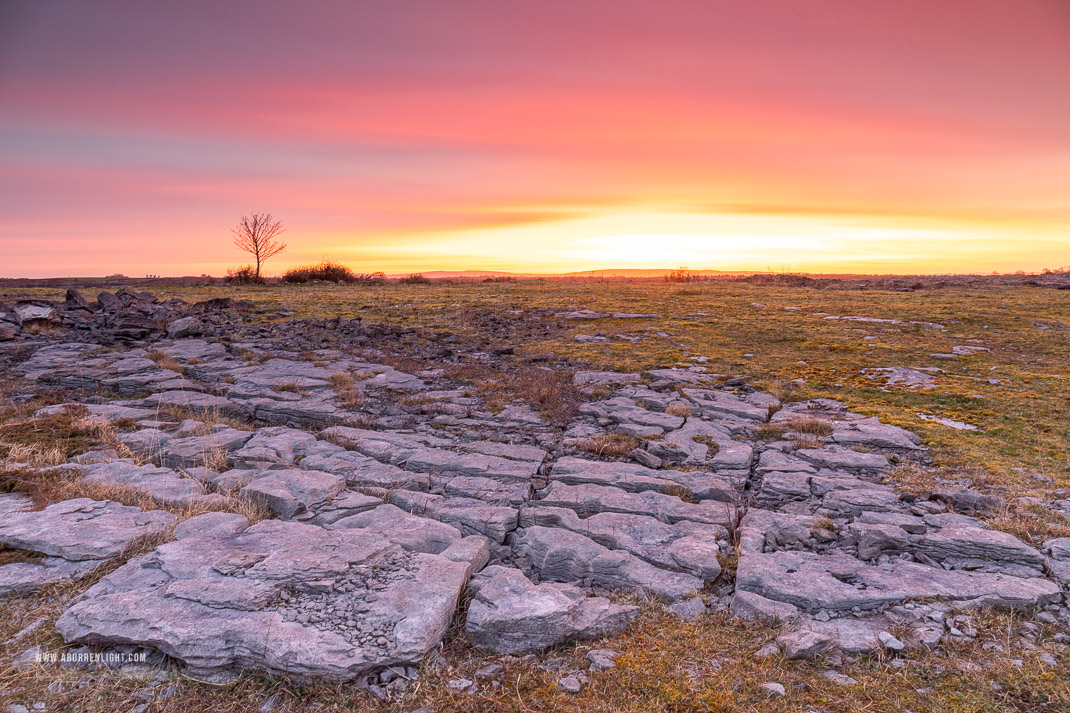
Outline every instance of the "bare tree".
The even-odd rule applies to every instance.
[[[261,263],[286,249],[287,245],[277,240],[278,235],[286,230],[280,221],[275,221],[270,213],[254,213],[250,216],[242,216],[238,225],[231,229],[235,236],[234,244],[240,249],[254,256],[256,263],[256,279],[260,278]]]

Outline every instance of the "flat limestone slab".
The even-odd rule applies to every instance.
[[[660,569],[627,552],[609,549],[578,533],[562,529],[534,526],[520,530],[513,544],[516,551],[526,558],[531,570],[543,580],[569,583],[580,581],[586,585],[609,591],[620,590],[643,591],[667,601],[674,601],[691,596],[702,589],[704,583],[698,578],[688,574]]]
[[[602,597],[588,597],[582,589],[565,584],[534,584],[518,570],[492,565],[472,581],[474,586],[479,579],[478,588],[468,610],[466,632],[474,645],[502,654],[521,655],[539,652],[551,646],[574,640],[598,638],[624,629],[638,615],[638,607],[616,605]]]
[[[57,557],[46,557],[36,561],[14,562],[0,566],[0,597],[30,593],[53,584],[81,579],[106,563],[108,560],[90,560],[72,561]]]
[[[683,521],[671,525],[646,516],[621,513],[598,513],[582,519],[572,510],[564,508],[530,507],[522,510],[520,516],[520,527],[540,526],[565,529],[582,535],[607,548],[625,551],[660,568],[687,573],[708,581],[714,581],[720,574],[718,538],[726,536],[726,531],[719,526]]]
[[[10,493],[6,494],[0,494],[0,517],[15,512],[19,512],[31,510],[34,505],[33,499],[26,495],[21,493]]]
[[[569,508],[584,516],[605,512],[615,512],[647,515],[666,522],[673,523],[686,520],[710,524],[724,525],[729,519],[729,509],[727,504],[710,500],[697,503],[688,503],[676,496],[652,491],[644,491],[633,493],[614,487],[595,485],[565,485],[553,481],[538,502],[540,506]]]
[[[308,679],[348,680],[391,665],[416,663],[443,638],[467,578],[468,565],[436,555],[406,552],[380,534],[362,530],[329,530],[293,522],[266,520],[235,534],[215,531],[174,541],[130,562],[89,589],[58,620],[55,627],[67,642],[147,645],[184,662],[188,673],[208,677],[241,669]]]
[[[126,548],[143,537],[165,531],[177,520],[177,515],[161,510],[143,511],[136,507],[122,505],[112,501],[97,501],[86,498],[78,498],[51,505],[40,511],[9,513],[0,522],[0,544],[72,561],[108,559],[117,556]]]
[[[1023,578],[1007,575],[948,570],[902,561],[881,565],[870,565],[843,553],[820,554],[804,552],[746,553],[738,562],[736,587],[775,601],[791,604],[804,611],[861,609],[868,610],[919,599],[977,600],[988,604],[1014,608],[1026,608],[1055,602],[1062,596],[1059,586],[1050,580],[1039,578]]]
[[[0,566],[0,597],[29,593],[53,584],[80,579],[91,573],[143,537],[165,531],[173,524],[178,516],[162,511],[145,511],[110,501],[97,501],[81,498],[52,505],[41,511],[7,512],[0,522],[0,545],[28,551],[25,559]]]
[[[677,495],[686,492],[698,499],[707,499],[730,502],[736,494],[729,480],[709,473],[672,470],[655,470],[635,463],[595,461],[573,457],[563,457],[555,463],[551,471],[552,480],[567,485],[579,485],[586,484],[615,487],[630,492],[650,491]]]
[[[331,525],[332,529],[356,528],[373,531],[385,535],[389,540],[398,544],[408,551],[440,554],[456,541],[462,539],[462,534],[457,528],[439,521],[410,514],[390,504],[383,504],[375,508],[340,519]]]
[[[316,508],[340,493],[345,485],[345,480],[340,476],[313,470],[285,469],[264,471],[241,490],[242,495],[266,505],[276,517],[288,520],[299,514]]]
[[[208,493],[200,482],[192,478],[187,478],[168,468],[161,468],[148,464],[140,466],[126,460],[93,464],[87,467],[82,478],[86,482],[104,485],[117,485],[133,489],[145,493],[158,503],[180,507],[184,507],[199,503],[210,504],[221,500],[221,495]]]

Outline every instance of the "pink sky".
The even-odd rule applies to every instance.
[[[1062,0],[788,0],[631,2],[226,2],[16,2],[0,8],[0,276],[218,273],[243,261],[227,231],[243,213],[266,209],[287,223],[290,250],[267,264],[269,272],[329,255],[363,272],[477,268],[546,271],[687,264],[693,268],[929,272],[1056,267],[1070,262],[1070,5]]]

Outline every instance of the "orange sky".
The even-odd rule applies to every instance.
[[[268,263],[268,273],[327,256],[359,271],[490,269],[542,272],[687,265],[693,269],[917,272],[1033,270],[1070,264],[1070,5],[1063,0],[717,0],[511,3],[487,0],[305,1],[78,2],[14,0],[0,5],[0,276],[218,273],[243,262],[227,231],[244,212],[268,210],[287,224],[290,250]]]

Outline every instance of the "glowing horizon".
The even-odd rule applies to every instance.
[[[692,270],[919,273],[1033,272],[1070,264],[1070,93],[1058,89],[1070,85],[1070,7],[1053,0],[902,0],[896,3],[679,0],[657,6],[635,0],[507,6],[487,0],[407,0],[403,6],[318,0],[299,13],[280,0],[187,3],[163,7],[16,0],[0,10],[0,277],[219,274],[248,260],[230,244],[229,229],[245,213],[268,210],[287,225],[290,249],[264,265],[269,275],[328,256],[362,273],[485,270],[534,273],[688,266]]]

